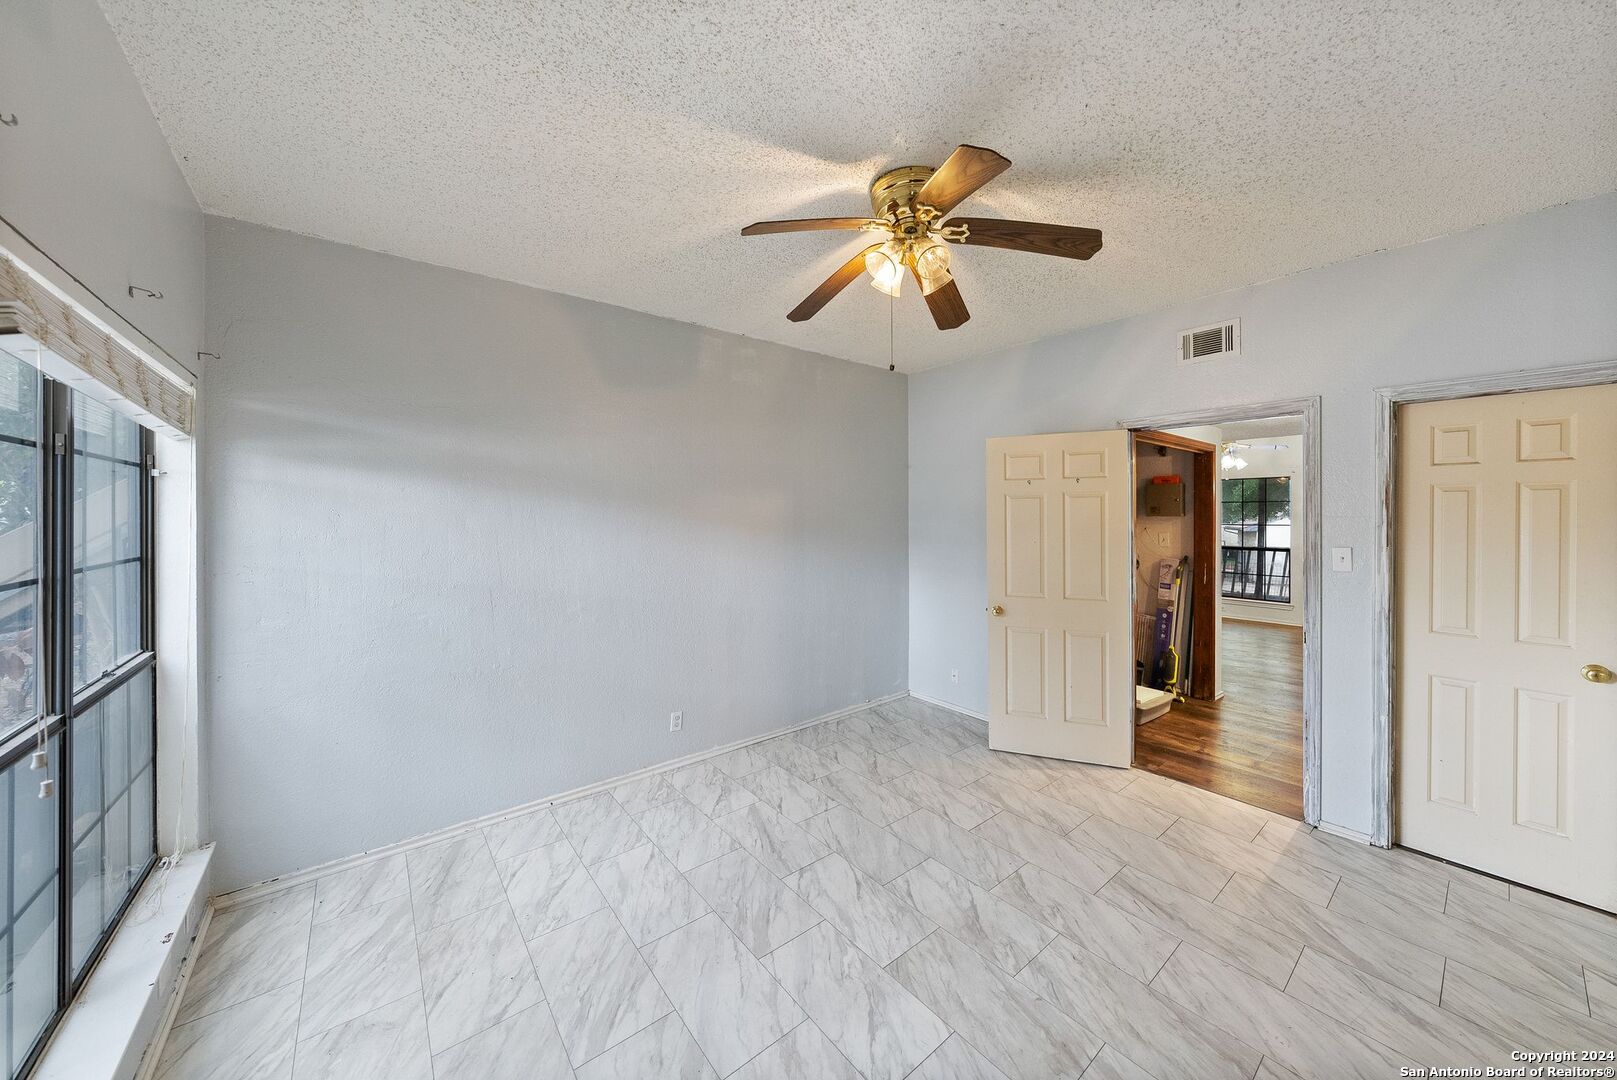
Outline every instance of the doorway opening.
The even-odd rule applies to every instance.
[[[1291,817],[1305,818],[1305,613],[1308,603],[1306,542],[1314,523],[1307,521],[1308,450],[1302,413],[1135,431],[1135,647],[1137,702],[1134,763],[1137,767]]]

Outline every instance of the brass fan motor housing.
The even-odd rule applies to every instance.
[[[871,200],[874,216],[888,221],[893,227],[896,236],[901,239],[916,239],[926,234],[926,224],[915,217],[914,206],[916,197],[935,171],[934,167],[913,165],[889,170],[875,179],[870,188]]]

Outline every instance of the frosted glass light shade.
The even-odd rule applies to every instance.
[[[921,283],[923,295],[929,295],[953,280],[949,270],[950,255],[946,244],[929,239],[919,243],[915,251],[914,266]]]
[[[903,247],[895,241],[888,241],[879,248],[865,255],[865,269],[870,276],[873,287],[886,294],[895,297],[899,296],[905,271]]]

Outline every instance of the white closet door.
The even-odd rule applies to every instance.
[[[1617,908],[1617,685],[1588,681],[1585,665],[1617,668],[1617,385],[1407,405],[1399,413],[1397,502],[1399,843],[1604,909]]]

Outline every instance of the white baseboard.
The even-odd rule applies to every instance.
[[[959,705],[939,699],[911,690],[907,695],[921,701],[968,716],[981,722],[987,723],[987,716]]]
[[[1226,601],[1221,616],[1222,621],[1230,621],[1275,627],[1301,631],[1303,627],[1301,621],[1292,621],[1274,617],[1275,613],[1271,611],[1244,608],[1232,610],[1228,607],[1229,601]]]
[[[1319,831],[1367,845],[1372,843],[1371,837],[1368,833],[1323,821],[1316,826]]]
[[[680,768],[785,734],[832,721],[910,695],[906,690],[826,713],[802,723],[781,728],[567,791],[509,809],[446,827],[360,853],[248,885],[213,898],[213,911],[223,911],[279,893],[333,873],[427,846],[541,809],[608,790],[630,781]]]

